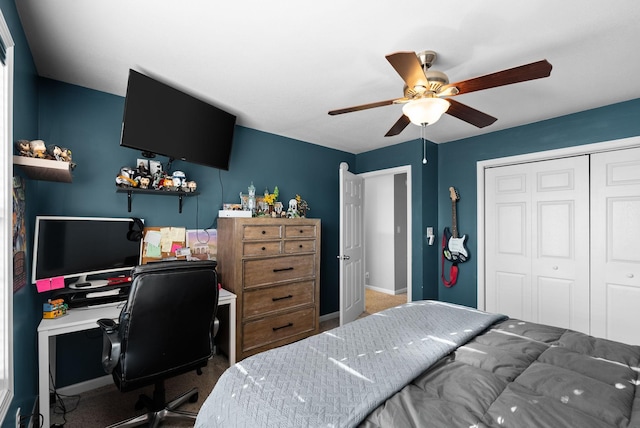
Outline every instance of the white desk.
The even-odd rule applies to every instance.
[[[97,319],[110,318],[117,321],[124,302],[118,304],[93,308],[77,308],[69,310],[65,316],[55,319],[43,319],[38,327],[38,365],[39,369],[38,380],[40,409],[43,416],[43,427],[50,427],[49,369],[51,369],[52,376],[55,380],[55,364],[56,348],[55,344],[56,336],[74,332],[98,328]],[[218,305],[229,305],[229,365],[235,364],[236,334],[236,295],[224,289],[220,289]]]

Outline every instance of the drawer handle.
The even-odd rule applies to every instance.
[[[289,323],[283,326],[278,327],[274,327],[272,328],[274,332],[278,330],[290,327],[294,326],[293,325],[293,323],[289,322]]]
[[[265,232],[267,231],[263,230],[261,232],[263,235],[267,233]]]
[[[293,296],[291,295],[286,295],[288,296],[280,297],[273,297],[272,300],[273,302],[288,299],[293,298]]]
[[[303,230],[298,231],[302,234],[303,232],[304,234],[304,230]]]
[[[265,249],[267,248],[263,246],[261,249],[263,251],[267,250]]]
[[[303,245],[301,244],[300,243],[299,248],[303,248]]]
[[[294,267],[286,267],[288,268],[273,269],[274,274],[275,273],[278,272],[294,270]]]

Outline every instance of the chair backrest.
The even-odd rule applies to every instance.
[[[212,329],[218,302],[218,284],[214,261],[170,261],[137,266],[132,272],[132,283],[127,302],[120,315],[118,331],[122,348],[120,360],[112,374],[121,391],[131,389],[205,366],[212,353]]]

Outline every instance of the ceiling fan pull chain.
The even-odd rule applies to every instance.
[[[425,132],[427,124],[422,124],[421,129],[421,137],[423,141],[423,158],[422,163],[426,165],[427,164],[426,153],[426,139]]]

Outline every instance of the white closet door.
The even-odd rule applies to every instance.
[[[530,186],[531,164],[524,164],[489,169],[485,171],[485,255],[486,266],[485,293],[485,305],[487,311],[501,313],[517,319],[532,320],[531,303],[531,246],[530,242],[531,232],[531,191]]]
[[[534,163],[532,167],[535,181],[532,196],[532,302],[533,318],[536,322],[580,331],[588,334],[590,326],[589,241],[589,156],[584,156],[573,157]]]
[[[591,163],[592,209],[591,235],[592,239],[592,297],[591,306],[592,310],[591,331],[593,335],[640,346],[640,329],[638,328],[637,317],[640,306],[640,148],[593,154]]]
[[[516,318],[589,332],[589,165],[587,156],[568,158],[488,169],[485,173],[486,263],[486,309]]]

